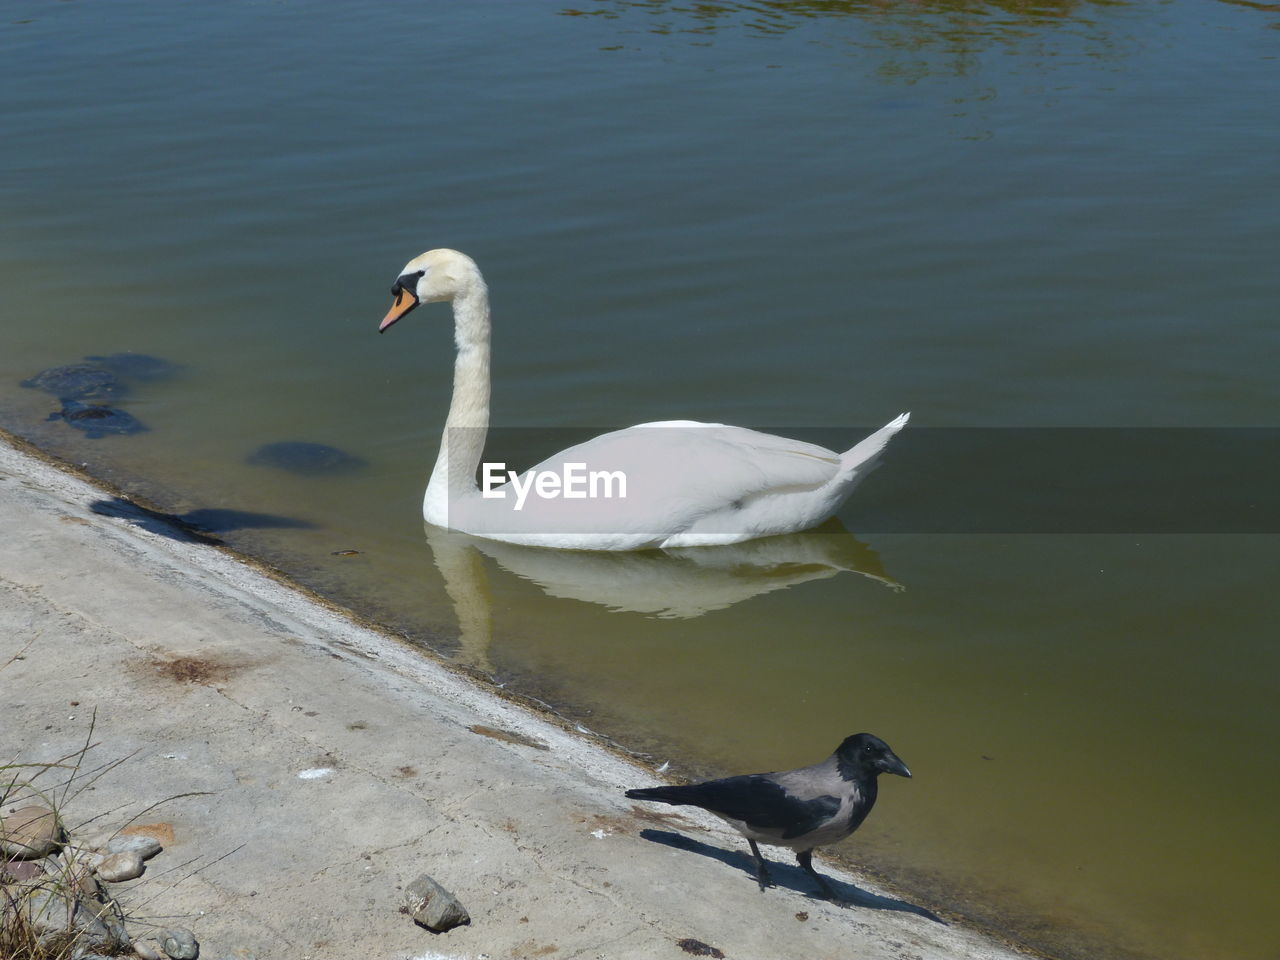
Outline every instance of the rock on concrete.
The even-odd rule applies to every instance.
[[[16,809],[0,817],[0,851],[16,859],[38,859],[49,855],[59,848],[60,827],[55,812],[45,806],[32,805]]]
[[[178,927],[167,930],[161,945],[165,953],[172,960],[196,960],[200,951],[199,945],[193,933],[186,928]]]
[[[111,854],[127,854],[134,855],[143,860],[147,860],[159,853],[163,848],[160,841],[151,836],[140,835],[118,835],[111,838],[107,844],[107,851]]]
[[[142,858],[137,853],[127,852],[112,854],[105,858],[96,868],[96,873],[104,882],[115,883],[132,880],[141,876],[145,869]]]
[[[443,932],[470,923],[471,918],[459,900],[430,876],[423,874],[409,884],[405,892],[406,909],[414,921],[435,932]]]
[[[52,942],[73,932],[80,947],[90,949],[119,950],[128,943],[127,935],[122,924],[107,906],[78,898],[75,892],[54,883],[27,891],[14,899],[4,898],[0,916],[11,911],[22,913],[25,919],[38,934],[41,942]]]

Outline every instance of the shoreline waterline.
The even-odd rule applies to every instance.
[[[539,706],[498,689],[471,673],[424,652],[297,584],[267,565],[229,549],[191,541],[178,527],[166,533],[137,526],[126,518],[104,516],[91,510],[104,494],[117,497],[127,493],[98,483],[79,470],[6,433],[0,431],[0,478],[21,486],[0,485],[10,545],[0,567],[0,582],[39,594],[54,606],[61,589],[76,595],[69,607],[92,624],[114,627],[114,638],[128,637],[154,658],[180,654],[177,649],[162,654],[153,612],[114,602],[107,595],[129,567],[135,603],[146,593],[172,594],[199,613],[213,596],[211,615],[232,612],[231,621],[245,618],[236,608],[254,611],[280,636],[292,637],[294,651],[327,649],[327,654],[310,653],[313,682],[325,676],[325,664],[343,662],[338,671],[363,661],[392,672],[376,683],[375,701],[365,701],[362,709],[373,710],[377,695],[386,695],[389,709],[397,707],[408,696],[427,712],[443,710],[448,714],[467,710],[468,729],[478,734],[453,749],[518,751],[522,741],[551,746],[531,752],[553,758],[532,776],[545,785],[559,782],[557,789],[582,790],[601,807],[574,828],[574,835],[592,840],[587,823],[601,822],[605,835],[636,835],[637,849],[627,851],[628,869],[658,871],[648,882],[660,888],[655,894],[664,911],[675,909],[670,890],[683,884],[684,871],[691,865],[662,848],[640,842],[641,824],[627,824],[628,806],[620,800],[622,787],[653,780],[654,774],[636,764],[621,748],[582,732]],[[832,911],[828,920],[857,917],[860,930],[865,923],[873,932],[862,949],[867,956],[897,956],[880,941],[908,937],[930,957],[1011,958],[998,941],[958,924],[894,929],[899,914],[909,906],[914,911],[921,909],[893,892],[859,877],[853,882],[877,902],[900,905],[883,910],[841,910],[806,897],[777,906],[782,910]],[[216,649],[223,643],[208,636],[204,655],[228,669],[222,683],[212,686],[219,696],[244,703],[257,696],[270,696],[271,677],[260,680],[266,687],[236,691],[239,682],[229,651]],[[684,828],[729,853],[736,850],[732,832],[716,826],[715,818],[690,816]],[[34,706],[41,684],[75,690],[76,678],[44,677],[22,678],[26,709]],[[290,717],[293,703],[327,695],[320,690],[284,680],[292,699],[266,711]],[[724,863],[714,862],[709,866],[724,872],[712,884],[726,887],[730,900],[753,891]],[[103,707],[95,736],[110,749],[114,724],[132,724]],[[175,647],[189,646],[202,627],[198,617],[181,625],[174,624]],[[243,635],[229,645],[239,647],[240,658],[274,660],[282,648],[246,648]],[[128,665],[99,666],[92,684],[110,684],[130,675]],[[25,537],[40,536],[42,544],[24,565],[17,560],[15,550]],[[40,579],[40,568],[47,564],[72,568],[63,582],[54,585]],[[532,820],[553,816],[557,801],[548,808],[512,806],[512,815],[527,814]],[[33,649],[28,651],[21,666],[38,665],[46,631],[37,628]],[[820,941],[789,951],[774,944],[767,948],[776,956],[806,956]],[[78,570],[86,561],[101,573],[101,582],[87,587]],[[636,944],[615,953],[619,956],[644,956]],[[33,745],[6,745],[14,753],[32,753]],[[49,546],[61,530],[74,542]],[[224,732],[230,747],[246,730]],[[832,931],[840,943],[854,931],[847,929]],[[110,656],[108,651],[85,650],[85,657]],[[626,878],[611,877],[616,896]],[[721,913],[717,904],[707,902],[708,916]],[[161,735],[152,731],[154,751],[160,750]],[[493,815],[493,810],[475,814],[481,821]],[[8,509],[21,502],[20,518]],[[520,773],[506,768],[503,775],[518,778]],[[316,810],[317,830],[326,817]],[[130,643],[121,643],[114,653],[129,649]],[[432,792],[448,792],[438,781]],[[744,904],[758,904],[753,898],[743,897]],[[212,767],[198,775],[215,775]],[[684,819],[671,823],[679,831]],[[509,788],[518,793],[518,779]],[[926,923],[917,916],[910,923]],[[183,691],[186,698],[199,693]],[[372,756],[360,762],[373,764]],[[845,873],[840,882],[851,882]],[[477,918],[476,928],[486,926]],[[707,859],[688,855],[694,861]]]

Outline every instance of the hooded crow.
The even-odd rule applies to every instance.
[[[815,765],[789,771],[737,776],[689,785],[626,790],[627,798],[701,807],[725,820],[747,838],[756,866],[756,877],[762,891],[770,884],[769,873],[756,841],[794,849],[799,866],[813,877],[828,899],[840,901],[828,883],[812,866],[812,849],[844,839],[859,827],[876,802],[878,774],[889,773],[910,778],[912,773],[883,740],[866,732],[847,737],[828,759]]]

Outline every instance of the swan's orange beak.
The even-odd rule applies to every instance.
[[[382,320],[379,326],[379,332],[382,332],[420,304],[415,295],[402,287],[397,287],[395,291],[396,298],[391,308]]]

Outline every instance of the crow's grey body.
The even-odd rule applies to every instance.
[[[698,784],[627,790],[627,798],[701,807],[722,818],[746,837],[756,861],[757,879],[762,891],[768,882],[768,870],[756,842],[788,847],[795,851],[800,866],[813,876],[830,899],[838,899],[826,881],[811,866],[812,849],[844,839],[859,827],[876,802],[878,774],[885,772],[910,777],[910,771],[882,740],[866,733],[848,737],[826,761],[796,770],[730,777]]]

